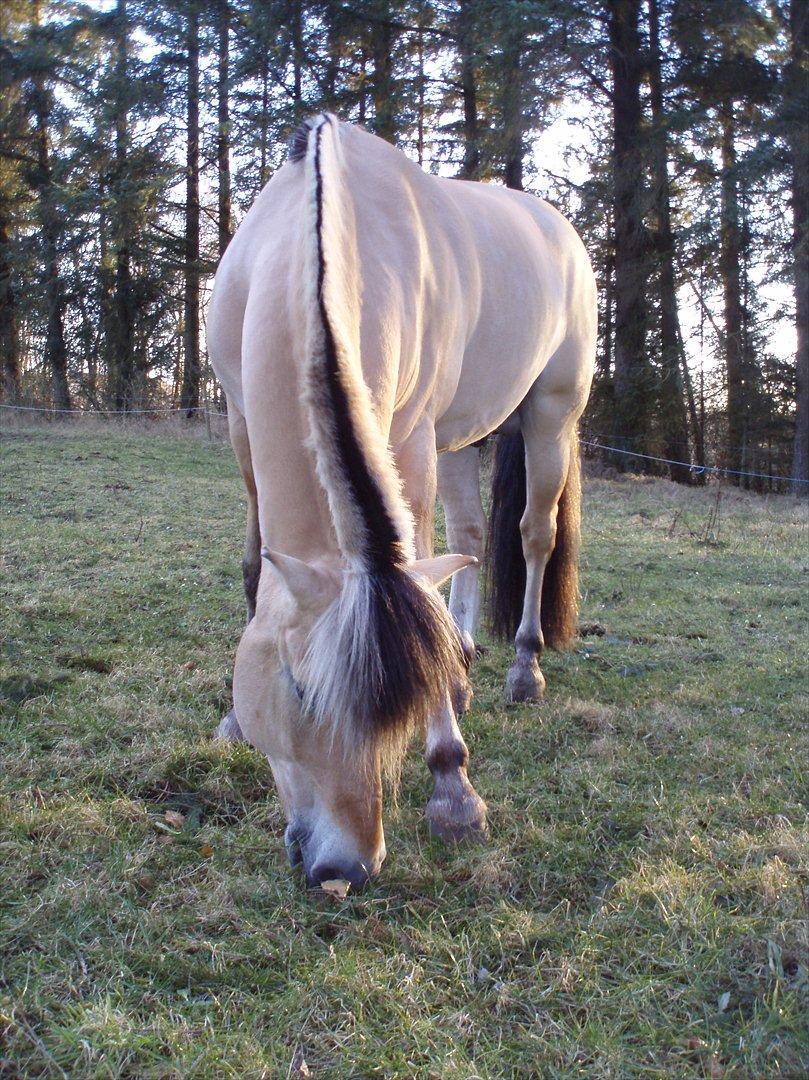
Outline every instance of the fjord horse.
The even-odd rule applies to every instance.
[[[538,700],[545,687],[538,660],[544,643],[562,647],[575,631],[579,498],[576,424],[588,397],[595,353],[596,290],[587,254],[572,227],[550,205],[520,191],[427,175],[396,148],[325,113],[302,125],[293,138],[288,161],[264,188],[231,242],[217,273],[208,324],[209,353],[227,396],[230,434],[249,496],[244,571],[249,618],[236,655],[233,711],[219,724],[221,737],[245,739],[268,756],[288,820],[286,840],[291,863],[302,861],[309,885],[339,877],[358,884],[377,873],[385,856],[382,822],[382,774],[397,765],[414,726],[426,724],[427,761],[436,785],[426,813],[435,833],[453,839],[485,829],[485,806],[467,778],[468,753],[458,725],[478,613],[478,562],[484,555],[484,519],[478,475],[479,443],[498,432],[489,543],[494,627],[516,637],[516,658],[507,678],[511,700]],[[437,489],[445,509],[450,555],[432,557],[434,509]],[[453,575],[448,613],[436,588]]]

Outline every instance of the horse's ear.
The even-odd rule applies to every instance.
[[[326,575],[306,562],[288,555],[262,547],[261,556],[268,562],[299,608],[304,610],[321,608],[329,579]]]
[[[448,554],[435,557],[416,560],[408,564],[408,569],[413,573],[419,574],[429,580],[434,586],[439,587],[451,577],[456,572],[469,566],[477,565],[478,561],[475,557],[457,554]]]

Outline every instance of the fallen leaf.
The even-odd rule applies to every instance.
[[[188,671],[192,671],[197,667],[196,662],[192,661],[187,661],[183,666],[184,670]]]
[[[718,999],[718,1008],[719,1012],[724,1012],[727,1008],[730,1002],[730,992],[723,992]]]
[[[138,874],[135,879],[138,886],[144,891],[151,891],[155,886],[155,878],[148,872],[145,871]]]
[[[340,900],[344,900],[350,889],[350,882],[343,879],[334,879],[321,882],[320,886],[323,891],[334,898]]]
[[[169,810],[164,813],[164,820],[170,825],[176,828],[181,829],[185,821],[185,815],[177,811]]]
[[[213,856],[214,850],[212,846],[208,844],[203,844],[200,849],[200,853],[204,859],[210,858]]]
[[[307,1077],[311,1076],[311,1072],[300,1049],[296,1050],[289,1068],[288,1077],[293,1078]]]
[[[162,845],[171,845],[174,841],[174,835],[167,833],[161,833],[157,838],[157,842]]]
[[[705,1044],[703,1042],[699,1037],[693,1036],[688,1039],[687,1044],[687,1048],[691,1051],[697,1051],[703,1048]]]

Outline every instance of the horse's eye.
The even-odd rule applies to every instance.
[[[284,666],[283,670],[292,688],[301,703],[304,698],[304,694],[303,690],[294,678],[291,669],[288,664]]]

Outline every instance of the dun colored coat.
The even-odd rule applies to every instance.
[[[208,325],[210,354],[227,396],[231,437],[248,492],[248,528],[244,567],[249,619],[236,656],[233,711],[219,726],[223,737],[243,737],[268,756],[287,815],[290,859],[302,862],[310,884],[339,876],[358,883],[377,873],[384,858],[381,781],[384,768],[395,770],[413,726],[426,725],[427,757],[436,785],[426,811],[435,833],[454,839],[485,828],[485,807],[467,777],[468,755],[456,717],[468,697],[466,678],[478,613],[478,562],[484,555],[484,523],[478,476],[479,443],[497,432],[489,553],[493,627],[516,638],[516,659],[508,673],[507,692],[513,700],[537,700],[545,688],[538,662],[543,642],[561,648],[575,632],[579,512],[576,424],[589,394],[595,351],[597,293],[587,255],[572,227],[549,205],[521,191],[429,176],[392,146],[358,128],[321,114],[295,132],[288,161],[263,190],[227,249],[217,274]],[[437,490],[445,508],[451,555],[432,557],[433,517]],[[448,612],[436,589],[453,574]]]

